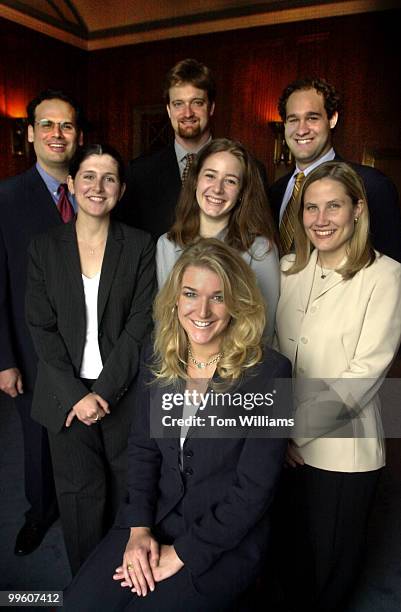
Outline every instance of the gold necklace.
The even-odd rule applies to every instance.
[[[324,270],[324,269],[321,264],[320,256],[318,254],[318,263],[321,271],[320,278],[322,279],[324,279],[334,270],[330,269],[328,271]]]
[[[204,369],[209,366],[219,362],[222,357],[224,353],[218,353],[214,358],[207,362],[204,362],[196,360],[193,355],[192,352],[190,344],[188,344],[188,359],[199,369]]]

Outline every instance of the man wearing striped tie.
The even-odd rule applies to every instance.
[[[29,332],[25,324],[25,293],[27,258],[27,248],[33,236],[61,223],[70,221],[74,214],[74,204],[65,189],[69,162],[82,138],[83,117],[80,108],[69,96],[58,90],[46,90],[28,104],[28,139],[33,145],[37,161],[35,165],[20,175],[6,179],[0,185],[0,390],[13,399],[21,418],[24,443],[25,477],[25,495],[29,506],[25,514],[25,523],[17,535],[14,553],[20,556],[30,554],[39,546],[47,530],[58,515],[49,447],[46,430],[30,418],[32,394],[35,381],[37,360]]]
[[[295,81],[285,88],[279,100],[278,109],[285,126],[285,139],[295,161],[295,169],[278,180],[270,187],[269,197],[273,212],[280,230],[280,236],[282,255],[293,250],[294,219],[298,209],[297,194],[305,176],[315,168],[326,161],[342,160],[332,146],[332,133],[339,119],[340,105],[340,98],[333,85],[320,78],[308,78]],[[401,216],[397,189],[390,179],[376,169],[358,164],[348,162],[356,170],[363,180],[367,194],[371,227],[371,240],[374,247],[379,251],[401,262]]]
[[[209,68],[194,59],[184,59],[176,64],[166,75],[164,94],[167,111],[175,137],[174,141],[155,153],[138,157],[129,163],[126,175],[126,193],[113,214],[124,222],[149,232],[156,239],[171,228],[174,218],[174,212],[182,184],[186,177],[194,157],[211,139],[211,118],[214,112],[216,88],[213,76]]]

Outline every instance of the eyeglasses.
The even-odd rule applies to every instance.
[[[39,127],[42,132],[48,133],[54,130],[55,126],[59,126],[60,129],[63,134],[71,134],[76,130],[76,126],[71,122],[65,121],[59,122],[55,122],[51,120],[46,119],[42,119],[34,123],[39,126]]]

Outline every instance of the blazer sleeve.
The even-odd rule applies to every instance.
[[[153,527],[159,490],[158,485],[160,477],[162,457],[161,453],[154,439],[150,435],[150,390],[149,383],[151,379],[147,358],[150,353],[150,347],[146,347],[142,352],[141,364],[139,374],[135,384],[134,402],[132,414],[133,415],[128,444],[127,496],[121,505],[116,520],[116,525],[122,527]]]
[[[180,253],[175,244],[170,241],[167,237],[167,234],[163,234],[157,241],[156,254],[156,265],[158,288],[161,289],[165,283],[175,263],[179,257]]]
[[[26,315],[27,321],[39,360],[43,364],[55,390],[57,390],[57,399],[66,414],[78,401],[88,394],[88,390],[76,374],[63,339],[58,330],[57,315],[49,298],[46,287],[46,278],[44,261],[46,257],[46,236],[32,240],[28,252],[28,263],[26,301]]]
[[[152,327],[152,308],[156,288],[155,265],[155,250],[151,236],[147,235],[139,261],[135,287],[129,314],[119,337],[103,366],[101,373],[91,389],[111,403],[117,403],[128,389],[138,372],[140,349],[143,341],[150,332]]]
[[[184,534],[174,541],[174,547],[179,557],[194,575],[200,575],[210,568],[224,552],[236,548],[242,540],[263,517],[271,505],[276,485],[282,466],[287,440],[276,438],[254,438],[250,436],[245,441],[237,465],[235,479],[222,500],[209,508],[207,512],[197,521],[192,523]],[[271,370],[271,377],[276,378],[291,378],[291,363],[282,357]]]
[[[320,392],[313,393],[313,380],[310,388],[307,380],[301,379],[297,389],[297,395],[308,398],[297,404],[296,411],[296,424],[295,435],[298,446],[309,443],[311,439],[322,436],[350,423],[362,411],[378,392],[400,345],[401,329],[401,266],[384,257],[378,259],[375,265],[382,264],[366,305],[359,303],[358,308],[365,308],[364,316],[355,352],[347,367],[333,379],[325,379],[321,381],[326,388]],[[353,305],[347,310],[352,318],[352,308],[357,306]]]
[[[250,252],[251,256],[251,260],[250,264],[256,275],[258,285],[262,293],[267,309],[267,340],[270,347],[272,345],[274,333],[276,311],[279,297],[280,279],[279,259],[278,258],[277,249],[274,244],[269,250],[269,243],[264,239],[260,237],[255,240]]]
[[[2,233],[2,229],[0,225],[0,341],[1,345],[0,358],[0,371],[14,367],[18,367],[13,349],[13,344],[11,336],[11,322],[9,317],[10,307],[11,309],[9,290],[9,272],[7,262],[7,254]]]
[[[370,219],[371,241],[375,249],[401,263],[401,214],[399,198],[397,189],[392,181],[386,176],[379,171],[372,168],[367,168],[370,172],[365,178],[362,173],[367,190]]]

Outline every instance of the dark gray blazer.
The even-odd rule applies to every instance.
[[[63,427],[67,413],[88,391],[79,376],[86,334],[85,300],[75,228],[75,220],[34,239],[29,247],[29,257],[26,302],[27,320],[39,360],[32,409],[33,418],[56,433]],[[98,298],[98,322],[99,344],[104,368],[91,389],[113,405],[117,404],[134,380],[138,368],[140,346],[151,327],[151,314],[155,285],[154,246],[148,234],[113,221],[110,226],[101,273]]]

